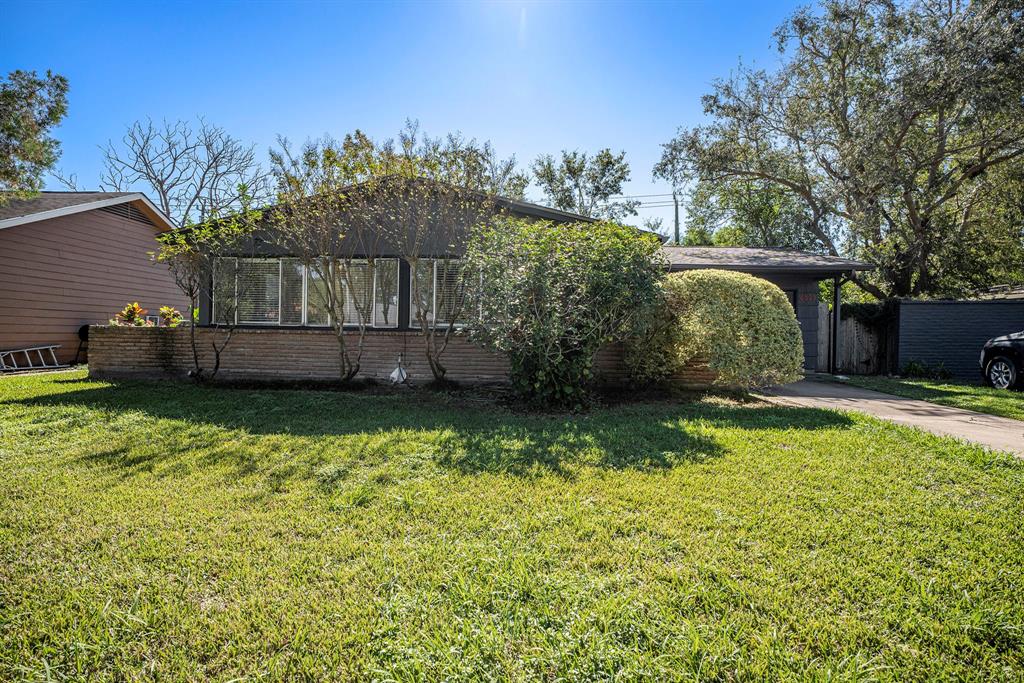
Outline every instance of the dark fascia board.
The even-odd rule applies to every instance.
[[[547,220],[563,222],[596,222],[596,219],[578,214],[519,200],[502,197],[496,197],[497,204],[516,212]]]
[[[753,274],[761,273],[772,274],[788,273],[823,279],[837,276],[850,275],[859,270],[873,270],[874,266],[853,268],[849,267],[840,267],[830,268],[819,266],[782,265],[762,266],[752,266],[737,264],[706,264],[694,265],[670,264],[668,270],[672,272],[682,272],[690,270],[713,269],[747,272]]]
[[[1003,298],[975,299],[913,299],[901,298],[899,301],[900,305],[970,305],[985,304],[1020,305],[1024,304],[1024,299]]]

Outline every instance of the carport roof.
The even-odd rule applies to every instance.
[[[832,275],[874,269],[870,264],[855,260],[803,251],[779,248],[737,247],[691,247],[666,245],[662,249],[672,271],[713,268],[757,272],[789,272],[819,275]]]

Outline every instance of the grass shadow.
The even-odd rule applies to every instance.
[[[135,381],[99,385],[78,379],[61,381],[64,391],[13,401],[27,407],[83,407],[112,415],[136,413],[195,426],[193,431],[175,424],[170,436],[151,447],[128,449],[113,441],[109,450],[88,456],[90,461],[123,467],[133,472],[151,471],[158,462],[167,471],[183,471],[177,462],[187,450],[203,449],[206,464],[227,465],[238,478],[266,472],[269,486],[280,487],[288,479],[314,477],[324,462],[323,455],[307,454],[304,464],[268,467],[272,454],[254,452],[244,445],[230,444],[224,434],[206,427],[279,437],[336,437],[345,439],[347,456],[381,460],[391,456],[390,445],[402,441],[430,441],[431,456],[439,465],[465,473],[506,473],[523,475],[541,470],[571,476],[569,465],[589,465],[603,468],[652,470],[708,461],[725,453],[707,427],[814,430],[847,426],[851,418],[831,411],[771,406],[757,403],[671,401],[616,405],[580,415],[520,414],[494,406],[459,403],[458,395],[416,390],[397,395],[350,394],[342,392],[242,390],[173,382]]]

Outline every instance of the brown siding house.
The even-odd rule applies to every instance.
[[[0,206],[0,350],[38,345],[59,344],[58,359],[66,364],[74,358],[79,345],[78,328],[84,324],[104,324],[127,303],[136,300],[154,315],[162,304],[183,308],[186,303],[165,266],[153,263],[149,254],[157,249],[156,236],[174,225],[140,193],[44,192],[28,200],[14,200]]]

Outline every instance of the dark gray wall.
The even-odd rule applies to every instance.
[[[957,378],[972,380],[980,376],[978,361],[984,342],[991,338],[1024,330],[1024,300],[1000,300],[996,301],[901,301],[899,309],[898,342],[898,370],[902,369],[908,362],[915,361],[936,365],[940,363]]]

